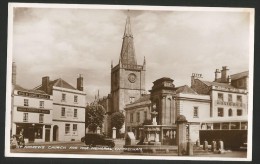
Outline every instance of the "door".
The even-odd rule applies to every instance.
[[[56,124],[53,128],[53,141],[58,141],[58,126]]]
[[[45,129],[45,142],[50,142],[50,129]]]
[[[30,143],[34,142],[35,136],[34,131],[34,127],[29,127],[28,130],[29,128],[28,133],[28,138],[29,142],[32,142]]]

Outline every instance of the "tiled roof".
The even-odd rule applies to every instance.
[[[25,91],[26,92],[35,93],[42,94],[46,94],[44,91],[31,89],[26,89],[18,85],[15,85],[14,88],[14,90]]]
[[[64,88],[76,90],[76,88],[75,88],[71,85],[62,79],[60,78],[52,81],[49,81],[49,86],[47,87],[52,88],[54,86]],[[44,90],[42,85],[39,86],[34,89],[40,90]]]
[[[231,76],[231,80],[236,80],[244,77],[248,77],[249,73],[249,71],[246,71],[244,72],[239,73],[235,74],[229,76]]]
[[[146,94],[144,95],[143,95],[138,99],[134,102],[130,104],[134,104],[142,102],[149,101],[150,99],[150,94]]]
[[[180,93],[193,94],[197,94],[193,89],[186,85],[182,86],[176,87],[176,92],[177,94]]]
[[[241,78],[246,77],[249,75],[249,71],[245,71],[243,72],[238,73],[231,75],[230,74],[231,80],[236,80]],[[217,82],[221,82],[221,78],[219,78],[215,81]]]
[[[226,83],[213,82],[205,81],[200,81],[202,82],[208,86],[216,86],[228,88],[232,89],[236,87],[234,87]]]

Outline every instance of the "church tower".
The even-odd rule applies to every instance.
[[[146,62],[144,57],[143,65],[137,65],[137,62],[135,54],[134,44],[133,37],[131,29],[130,17],[128,16],[126,20],[125,31],[124,30],[123,40],[120,57],[119,58],[119,62],[114,68],[112,63],[111,66],[111,88],[112,108],[112,112],[123,111],[126,104],[133,102],[141,97],[141,96],[145,91],[145,72]]]

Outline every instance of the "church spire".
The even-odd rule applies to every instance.
[[[133,65],[137,65],[136,59],[135,56],[135,52],[134,48],[133,37],[131,29],[130,17],[128,16],[127,16],[125,28],[123,39],[123,41],[121,51],[120,57],[122,64]]]

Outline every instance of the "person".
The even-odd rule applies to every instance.
[[[11,139],[11,144],[10,145],[11,149],[18,148],[19,147],[17,142],[16,137],[14,134]]]
[[[20,133],[19,134],[18,143],[19,147],[22,147],[22,149],[25,145],[24,137],[23,132],[24,134],[24,129],[21,129]]]

